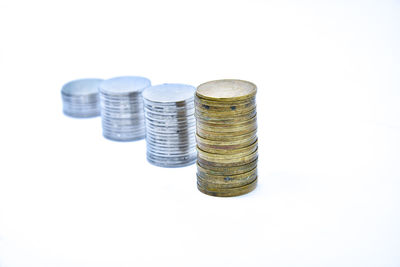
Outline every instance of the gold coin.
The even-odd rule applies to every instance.
[[[248,103],[242,104],[232,104],[228,106],[213,106],[199,102],[195,102],[195,109],[200,111],[201,112],[205,113],[209,112],[222,113],[235,114],[244,113],[247,111],[249,111],[255,107],[256,107],[256,103],[257,102],[253,101]]]
[[[213,135],[211,135],[206,138],[202,137],[203,136],[196,135],[196,138],[200,141],[206,144],[213,145],[221,145],[221,143],[228,142],[227,145],[232,144],[241,143],[245,140],[253,138],[258,135],[257,134],[257,130],[254,130],[254,131],[241,135],[236,136],[228,135],[225,133],[220,135],[217,133]]]
[[[238,136],[242,136],[253,132],[257,129],[257,125],[253,125],[248,126],[250,127],[244,128],[231,128],[231,131],[227,132],[223,131],[218,131],[213,129],[212,131],[206,130],[200,127],[196,127],[196,132],[199,136],[203,138],[212,140],[216,138],[216,137],[220,139],[224,138],[225,139],[230,139],[231,137]]]
[[[199,119],[200,121],[211,122],[209,121],[213,122],[215,121],[219,123],[225,122],[229,123],[242,122],[250,119],[254,117],[256,113],[256,109],[255,108],[250,111],[246,113],[242,114],[234,115],[224,114],[210,113],[212,112],[206,113],[202,113],[197,110],[196,109],[194,114],[196,119]]]
[[[219,161],[212,161],[204,159],[200,157],[197,158],[198,163],[203,166],[207,168],[218,167],[234,167],[248,164],[252,162],[256,159],[258,158],[258,154],[254,154],[256,155],[250,157],[244,158],[237,158],[236,161],[233,161],[233,160],[228,163],[229,162]]]
[[[196,135],[196,140],[198,145],[206,147],[211,150],[212,149],[220,149],[222,150],[237,149],[250,146],[252,144],[257,140],[257,135],[255,134],[251,134],[253,135],[246,135],[246,137],[242,139],[240,139],[229,141],[229,138],[226,138],[226,140],[210,140],[199,137],[201,136]],[[231,138],[233,139],[237,136],[233,137]]]
[[[224,80],[219,80],[207,82],[202,84],[198,86],[196,91],[196,95],[200,98],[208,100],[221,101],[231,101],[242,100],[250,98],[256,95],[257,89],[256,85],[248,81],[229,79]]]
[[[242,195],[246,194],[252,191],[256,188],[258,179],[255,179],[254,181],[247,185],[239,187],[234,188],[220,189],[210,189],[205,186],[204,186],[198,182],[197,184],[199,191],[200,191],[205,194],[213,196],[224,197],[230,197]]]
[[[240,186],[250,183],[252,178],[256,179],[255,178],[257,175],[257,168],[254,168],[248,172],[236,175],[213,175],[198,169],[197,175],[199,180],[200,179],[204,182],[208,182],[217,186],[220,185],[225,186],[230,184],[231,185],[237,183],[242,183]]]
[[[204,113],[209,112],[215,112],[215,113],[219,112],[232,114],[243,113],[250,110],[256,106],[255,101],[254,103],[241,105],[231,105],[227,107],[221,107],[211,106],[199,103],[195,105],[195,109],[200,111]]]
[[[213,126],[222,127],[227,127],[245,124],[252,120],[256,119],[256,117],[257,113],[255,113],[253,117],[249,118],[233,118],[235,117],[229,118],[225,118],[225,120],[213,120],[203,119],[200,117],[195,117],[197,123],[200,124]]]
[[[220,148],[206,147],[206,150],[205,150],[200,147],[198,148],[205,152],[212,154],[225,155],[227,156],[232,155],[239,155],[246,152],[251,153],[255,151],[258,147],[258,142],[256,138],[255,142],[254,142],[248,146],[241,147],[237,148],[228,148],[222,149]]]
[[[199,163],[200,161],[203,165],[222,166],[234,166],[243,165],[247,163],[252,162],[258,155],[258,149],[252,152],[251,151],[238,154],[234,155],[226,154],[228,155],[218,154],[214,154],[205,152],[198,148],[197,149],[198,157]]]
[[[206,105],[211,107],[220,108],[229,108],[232,106],[242,105],[247,106],[245,105],[250,106],[256,103],[256,96],[251,97],[243,100],[223,101],[224,102],[212,100],[208,100],[201,98],[200,98],[196,95],[195,94],[194,100],[194,104],[197,105]]]
[[[254,143],[257,139],[257,136],[255,136],[250,139],[237,141],[236,143],[222,142],[220,140],[218,144],[206,144],[202,142],[197,139],[197,146],[204,151],[212,153],[212,151],[217,150],[221,150],[221,151],[233,149],[239,149],[245,147],[247,147]]]
[[[235,188],[239,187],[244,186],[252,182],[256,179],[257,179],[257,175],[252,175],[243,180],[227,181],[226,181],[222,183],[214,182],[211,180],[204,179],[198,175],[197,176],[197,181],[202,187],[207,189],[210,190],[227,189],[231,188]]]
[[[196,120],[196,124],[197,128],[200,128],[207,131],[216,132],[232,132],[239,131],[250,128],[256,128],[257,126],[257,117],[253,117],[253,118],[249,120],[242,123],[230,124],[220,124],[208,123],[197,121]]]
[[[220,121],[218,120],[236,119],[241,118],[243,122],[243,120],[248,120],[255,116],[256,111],[256,107],[253,107],[250,109],[239,111],[218,112],[205,112],[201,110],[197,109],[196,109],[194,113],[197,117],[201,117],[203,120],[207,120],[207,121],[211,120],[215,120]]]
[[[195,112],[198,116],[203,116],[207,118],[209,117],[212,118],[216,118],[218,119],[222,117],[230,117],[228,118],[234,117],[232,118],[239,117],[243,117],[250,113],[254,115],[254,111],[256,108],[256,106],[253,106],[246,109],[242,109],[238,110],[239,109],[233,110],[220,111],[210,110],[205,110],[201,108],[196,107]]]
[[[207,128],[219,129],[217,130],[220,131],[222,129],[238,128],[243,127],[257,123],[257,117],[256,115],[254,116],[248,120],[243,121],[234,123],[233,124],[227,123],[218,123],[208,121],[198,120],[197,119],[196,124],[198,127]]]
[[[197,162],[197,170],[200,171],[208,173],[212,175],[235,175],[245,173],[257,167],[258,159],[257,161],[257,157],[254,161],[244,165],[227,167],[219,167],[207,165],[203,165],[199,162]]]

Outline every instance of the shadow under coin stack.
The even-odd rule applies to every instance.
[[[258,151],[256,105],[256,86],[252,83],[240,80],[218,80],[205,83],[197,87],[195,99],[196,134],[198,155],[197,164],[197,185],[199,190],[207,195],[226,197],[242,195],[251,192],[257,186],[257,167]]]
[[[103,135],[108,139],[116,141],[132,141],[142,139],[145,137],[145,129],[142,94],[141,94],[143,90],[151,85],[151,81],[146,78],[134,76],[127,76],[123,77],[119,77],[106,80],[100,84],[99,89],[100,95]]]
[[[79,80],[71,81],[63,86],[61,91],[63,103],[63,111],[65,115],[72,117],[78,118],[82,118],[95,117],[100,115],[100,108],[98,92],[98,87],[102,80],[100,79],[81,79]]]
[[[196,159],[195,124],[194,111],[194,99],[195,87],[189,85],[179,84],[163,84],[150,87],[144,90],[143,94],[146,122],[146,131],[147,159],[151,164],[162,167],[181,167],[193,164]]]

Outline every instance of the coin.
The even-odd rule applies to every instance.
[[[194,101],[196,123],[197,177],[198,189],[203,193],[216,196],[234,196],[248,193],[256,187],[257,179],[258,141],[257,135],[256,86],[252,83],[240,80],[221,80],[204,83],[198,86],[195,94]]]
[[[226,167],[220,167],[207,165],[203,165],[199,162],[197,162],[197,170],[206,173],[213,175],[235,175],[245,173],[257,167],[257,157],[254,161],[243,165]]]
[[[98,92],[98,87],[102,80],[100,79],[81,79],[69,82],[64,85],[61,90],[61,94],[63,103],[63,111],[65,115],[72,117],[78,118],[82,118],[95,117],[100,115],[100,108]]]
[[[252,83],[247,81],[228,79],[224,80],[218,80],[204,83],[198,86],[196,91],[196,95],[200,98],[224,102],[225,101],[232,101],[248,99],[256,95],[257,87]]]
[[[203,146],[206,150],[205,150],[200,147],[198,148],[201,150],[207,153],[209,153],[219,155],[227,155],[225,156],[234,155],[240,155],[244,154],[249,153],[249,154],[255,151],[258,147],[258,142],[256,138],[255,142],[254,142],[248,146],[241,147],[237,148],[234,147],[220,148],[211,147]]]
[[[256,109],[252,109],[251,111],[243,114],[239,114],[239,115],[230,117],[226,114],[216,115],[208,113],[200,113],[202,112],[196,110],[195,115],[195,117],[199,119],[199,121],[211,122],[222,123],[236,123],[241,122],[245,120],[248,120],[254,117],[256,113]]]
[[[198,170],[197,175],[198,180],[202,181],[203,185],[204,183],[208,183],[211,185],[215,187],[220,187],[224,188],[229,187],[237,187],[245,185],[249,183],[257,177],[257,168],[254,168],[248,172],[240,174],[234,175],[212,175],[206,172],[205,172]]]
[[[214,162],[219,163],[226,163],[237,162],[238,157],[239,158],[243,160],[246,160],[251,158],[257,156],[257,142],[254,146],[250,146],[249,145],[250,149],[244,149],[246,150],[239,149],[240,152],[233,154],[219,154],[206,152],[197,147],[198,156],[203,159],[205,160]]]
[[[198,189],[203,193],[211,196],[226,197],[230,197],[243,195],[248,193],[252,191],[257,187],[257,177],[254,181],[247,185],[239,187],[222,189],[208,188],[207,185],[202,184],[198,182],[197,185]]]
[[[205,144],[214,145],[219,145],[223,144],[225,145],[242,143],[247,140],[249,139],[253,139],[257,136],[257,132],[258,131],[254,130],[253,131],[242,135],[235,136],[231,136],[224,134],[218,135],[220,134],[209,135],[205,137],[199,135],[199,133],[197,130],[197,134],[196,139]],[[195,129],[198,130],[198,128]]]
[[[196,127],[194,115],[194,97],[195,89],[193,86],[181,84],[162,84],[147,88],[143,93],[145,118],[146,118],[146,127],[147,159],[151,164],[163,167],[183,167],[194,163],[197,155],[195,143],[195,129]]]
[[[145,88],[150,86],[151,82],[147,78],[135,76],[122,76],[103,81],[99,86],[102,122],[103,136],[110,140],[119,141],[131,141],[143,139],[145,136],[145,122],[143,108],[142,92]]]
[[[241,136],[249,134],[253,132],[257,129],[257,125],[251,125],[250,127],[237,130],[232,130],[232,132],[219,132],[213,129],[215,131],[207,131],[200,127],[197,127],[197,129],[196,133],[201,137],[206,139],[217,140],[228,140],[232,137]]]

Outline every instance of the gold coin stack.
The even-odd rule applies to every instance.
[[[256,104],[256,95],[257,87],[253,83],[240,80],[218,80],[201,84],[196,90],[195,101],[196,133],[197,149],[198,153],[197,162],[197,185],[199,190],[208,195],[224,197],[237,196],[251,192],[257,186],[257,168],[258,150]]]

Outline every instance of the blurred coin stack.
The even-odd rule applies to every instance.
[[[258,151],[256,105],[256,86],[252,83],[240,80],[218,80],[202,84],[197,88],[195,98],[196,136],[198,156],[197,161],[197,185],[199,190],[208,195],[224,197],[243,195],[255,189],[257,182],[257,167]]]
[[[100,108],[98,92],[98,87],[102,80],[100,79],[82,79],[78,80],[72,81],[63,86],[61,92],[63,104],[63,113],[71,117],[80,118],[94,117],[100,115]]]
[[[147,78],[134,76],[126,76],[124,77],[118,77],[103,81],[99,86],[101,109],[103,135],[108,139],[116,141],[132,141],[142,139],[145,137],[145,128],[143,107],[142,92],[145,88],[149,87],[152,83]]]
[[[194,110],[194,99],[195,87],[189,85],[179,84],[163,84],[146,88],[143,93],[143,97],[145,110],[146,128],[147,160],[154,165],[164,167],[183,167],[194,163],[196,159],[195,123]]]

